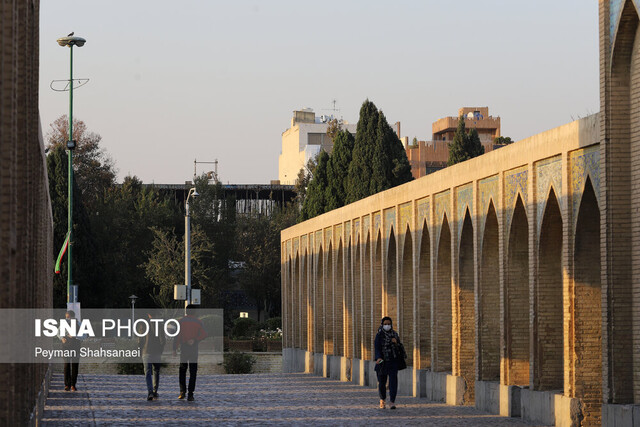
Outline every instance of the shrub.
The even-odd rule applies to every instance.
[[[224,356],[223,366],[227,374],[248,374],[252,372],[253,365],[256,363],[256,358],[248,354],[234,351],[229,353],[225,353]]]
[[[141,363],[118,363],[117,368],[117,373],[121,375],[144,375],[144,365]]]
[[[274,330],[281,329],[282,327],[282,321],[281,317],[272,317],[265,321],[265,329],[270,330]]]
[[[256,333],[257,329],[257,323],[254,319],[248,318],[239,318],[234,320],[231,335],[235,338],[249,338],[253,337]]]

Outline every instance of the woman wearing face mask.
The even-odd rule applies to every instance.
[[[383,317],[374,342],[375,348],[376,370],[378,381],[378,388],[380,400],[380,408],[385,409],[387,378],[389,382],[390,409],[396,409],[395,401],[397,390],[398,361],[404,357],[400,344],[399,334],[392,328],[392,319],[389,317]]]

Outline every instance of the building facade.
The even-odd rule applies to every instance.
[[[294,185],[300,169],[306,166],[309,160],[318,155],[321,149],[331,154],[333,146],[333,141],[327,134],[327,129],[332,116],[316,116],[312,109],[294,110],[291,122],[291,127],[282,133],[282,147],[279,159],[279,180],[282,185]],[[356,135],[356,125],[340,120],[341,127]]]

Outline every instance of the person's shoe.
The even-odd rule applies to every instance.
[[[152,401],[154,397],[153,392],[149,392],[148,394],[147,401]]]
[[[185,393],[183,392],[181,392],[178,397],[178,399],[182,399],[181,400],[185,398]]]
[[[66,391],[70,391],[70,386],[65,386],[64,389]]]
[[[395,410],[396,408],[395,403],[392,402],[390,408],[391,410]]]
[[[187,400],[190,401],[194,401],[194,398],[193,393],[189,393],[188,396]]]
[[[70,388],[72,392],[73,390],[74,392],[77,391],[76,387],[72,385]]]
[[[382,400],[381,398],[380,403],[379,405],[380,409],[385,409],[386,405],[385,407],[385,400]]]
[[[153,395],[154,400],[157,400],[159,396],[157,392],[155,392],[154,390]]]

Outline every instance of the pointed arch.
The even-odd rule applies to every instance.
[[[363,298],[362,267],[362,253],[361,255],[362,246],[359,239],[356,239],[355,248],[355,261],[353,267],[353,312],[354,348],[354,353],[353,358],[362,359],[362,341],[364,329],[362,315],[363,317]]]
[[[440,228],[440,235],[437,253],[436,276],[433,299],[434,303],[433,333],[432,360],[432,364],[433,370],[438,372],[451,371],[452,365],[452,301],[451,252],[451,233],[449,224],[445,213],[443,218],[443,222]]]
[[[298,251],[295,255],[294,267],[292,298],[291,307],[292,305],[292,325],[293,329],[292,333],[293,339],[293,348],[301,348],[300,331],[301,324],[300,307],[301,307],[300,300],[300,289],[301,291],[300,282],[301,278],[300,274],[301,268],[301,261]]]
[[[401,311],[399,314],[399,332],[407,354],[408,358],[406,362],[408,366],[415,366],[413,361],[414,325],[414,302],[413,263],[413,242],[411,232],[407,223],[404,238],[401,267],[402,266],[400,284],[400,304]]]
[[[506,385],[529,385],[530,340],[529,267],[528,225],[527,216],[522,199],[519,194],[516,201],[509,231],[505,295],[505,353],[505,376],[503,380]]]
[[[500,280],[499,271],[500,267],[499,250],[499,228],[496,211],[493,202],[490,201],[485,221],[481,255],[478,296],[479,302],[479,324],[478,337],[479,379],[483,381],[498,381],[500,377],[500,317],[499,312],[496,308],[500,306]]]
[[[312,350],[309,339],[310,334],[309,333],[310,304],[309,291],[309,258],[307,249],[305,247],[302,259],[301,282],[301,347],[307,351],[311,352]]]
[[[474,279],[474,262],[473,225],[468,207],[465,213],[460,237],[457,281],[455,288],[457,312],[457,322],[458,327],[457,334],[457,371],[452,374],[461,376],[465,379],[466,385],[464,396],[464,403],[474,402],[475,368],[475,334],[475,299],[474,290],[475,286]]]
[[[602,306],[600,227],[600,212],[594,190],[589,178],[587,178],[578,213],[573,258],[573,287],[575,306],[574,305],[573,324],[574,340],[573,347],[575,355],[570,370],[573,374],[573,380],[567,395],[582,398],[584,421],[587,425],[599,425],[601,421],[602,385],[602,318],[601,314]]]
[[[334,263],[333,242],[329,242],[328,248],[326,256],[327,260],[327,265],[325,274],[324,293],[325,314],[324,319],[325,330],[324,343],[324,353],[327,355],[334,355],[335,323],[335,307],[334,303],[335,299],[334,279],[335,275]]]
[[[375,333],[375,331],[383,314],[383,289],[382,278],[383,274],[382,263],[382,238],[381,231],[378,230],[373,259],[373,274],[372,293],[373,315],[373,328],[372,333]]]
[[[344,314],[344,348],[343,352],[344,356],[350,359],[353,358],[354,348],[354,328],[355,318],[354,314],[355,308],[355,299],[354,284],[352,278],[352,246],[350,240],[346,245],[345,249],[346,261],[344,264],[344,292],[343,296]]]
[[[563,329],[563,285],[562,262],[563,234],[563,223],[560,208],[554,190],[550,188],[542,221],[537,258],[538,262],[536,280],[536,290],[534,296],[534,327],[533,331],[534,343],[533,388],[537,390],[558,390],[563,388],[564,374]]]
[[[340,356],[344,356],[344,335],[345,319],[344,294],[345,290],[344,281],[344,271],[343,250],[342,239],[339,239],[336,262],[334,294],[334,334],[335,338],[334,343],[334,354]]]
[[[418,265],[417,302],[417,316],[418,354],[416,358],[415,364],[418,369],[424,369],[431,368],[431,303],[432,299],[431,284],[431,244],[430,235],[426,218],[423,224]]]
[[[324,353],[324,347],[325,332],[324,323],[324,278],[325,274],[324,267],[324,255],[322,245],[320,245],[317,256],[315,282],[315,288],[314,297],[316,312],[314,318],[315,334],[314,353]]]
[[[377,324],[373,322],[373,288],[372,261],[373,253],[371,239],[371,233],[368,231],[363,250],[362,285],[363,313],[362,317],[363,331],[362,360],[371,360],[373,357],[373,325]]]
[[[394,231],[392,229],[389,236],[386,263],[386,277],[383,283],[384,289],[384,297],[383,314],[391,317],[394,323],[398,322],[398,294],[397,277],[398,273],[397,264],[397,245]]]

